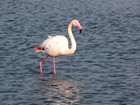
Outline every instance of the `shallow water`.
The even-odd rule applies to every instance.
[[[70,0],[55,0],[51,1],[43,0],[4,0],[0,2],[0,46],[1,44],[0,53],[0,84],[0,105],[139,105],[140,101],[140,42],[139,44],[140,36],[140,0],[134,0],[85,0],[76,1]],[[53,79],[52,58],[48,58],[43,64],[43,76],[40,78],[39,69],[39,61],[46,55],[42,54],[35,54],[33,50],[36,46],[46,39],[48,35],[63,34],[67,36],[67,24],[73,19],[78,19],[83,26],[84,30],[80,35],[77,29],[73,27],[73,31],[77,44],[77,50],[74,55],[59,57],[56,58],[57,73],[57,77]]]

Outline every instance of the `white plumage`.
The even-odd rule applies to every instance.
[[[44,52],[48,54],[49,55],[54,56],[63,55],[63,51],[64,52],[69,49],[68,46],[68,41],[66,37],[61,35],[56,35],[58,36],[49,36],[49,38],[43,42],[40,46],[42,48],[44,48]]]

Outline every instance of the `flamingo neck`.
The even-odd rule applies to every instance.
[[[72,24],[73,26],[72,21],[68,26],[68,33],[70,38],[71,46],[71,47],[68,52],[71,54],[73,54],[75,52],[76,48],[76,42],[72,32]]]

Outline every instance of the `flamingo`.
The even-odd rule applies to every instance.
[[[69,48],[68,41],[68,39],[63,35],[49,36],[47,40],[46,38],[45,42],[44,40],[42,44],[38,46],[34,49],[36,53],[40,52],[45,53],[48,55],[43,59],[40,61],[40,75],[42,75],[42,63],[50,56],[52,56],[53,60],[52,59],[53,64],[53,68],[54,76],[56,76],[56,71],[55,60],[56,62],[55,57],[57,56],[70,55],[74,53],[76,49],[76,42],[72,32],[72,26],[74,26],[78,27],[78,28],[81,34],[82,30],[82,27],[78,20],[75,19],[71,21],[68,26],[68,32],[71,44],[71,48]]]

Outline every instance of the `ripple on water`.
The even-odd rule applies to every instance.
[[[38,105],[47,104],[54,105],[58,104],[63,105],[94,105],[92,104],[101,105],[139,105],[140,93],[140,77],[140,47],[139,49],[140,31],[139,29],[140,25],[139,0],[116,0],[103,0],[69,1],[65,0],[64,2],[56,0],[51,1],[41,0],[25,0],[27,1],[19,0],[1,0],[0,3],[0,43],[1,47],[0,54],[0,79],[1,83],[0,88],[0,105],[6,105],[10,104],[17,105]],[[46,55],[40,54],[35,54],[33,49],[50,35],[59,34],[65,34],[67,37],[67,24],[73,19],[78,19],[83,26],[83,30],[82,35],[78,33],[76,28],[72,28],[77,42],[77,52],[73,55],[62,57],[57,57],[56,61],[57,71],[57,79],[52,78],[53,74],[52,65],[52,59],[48,58],[43,64],[43,75],[42,80],[40,80],[39,73],[39,61]]]

